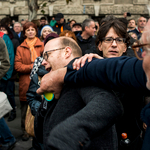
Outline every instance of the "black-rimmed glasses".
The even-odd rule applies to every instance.
[[[114,38],[110,37],[106,37],[102,39],[104,40],[103,41],[106,43],[113,43],[114,39],[115,40],[117,44],[121,44],[125,43],[125,38],[119,38],[121,37]]]
[[[56,49],[55,49],[47,51],[43,54],[43,60],[44,58],[47,62],[48,57],[49,57],[48,53],[51,53],[49,52],[60,50],[65,49],[65,47],[62,48]]]

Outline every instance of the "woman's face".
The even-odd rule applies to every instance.
[[[8,34],[8,31],[3,27],[1,27],[0,30],[2,32],[5,34]]]
[[[43,34],[42,32],[43,39],[45,39],[47,35],[51,33],[52,32],[49,28],[45,28],[44,30],[43,28]]]
[[[36,34],[37,34],[35,28],[34,29],[31,25],[29,28],[25,30],[25,35],[28,39],[32,39],[35,38]]]

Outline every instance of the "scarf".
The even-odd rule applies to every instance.
[[[37,57],[37,54],[35,50],[34,46],[37,40],[37,37],[33,38],[35,39],[29,40],[28,38],[25,40],[27,44],[29,47],[31,54],[31,62],[33,63]]]

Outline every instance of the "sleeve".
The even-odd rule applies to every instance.
[[[42,100],[41,95],[38,95],[36,92],[36,91],[39,87],[38,82],[38,75],[36,74],[35,73],[30,82],[29,88],[26,94],[27,100],[28,103],[31,109],[31,112],[34,117],[37,112]]]
[[[13,72],[14,66],[14,49],[13,44],[9,37],[7,37],[9,36],[4,34],[3,38],[6,44],[9,56],[10,64],[10,68],[9,69],[3,78],[5,80],[9,80],[7,79],[11,78]]]
[[[34,64],[28,64],[30,65],[24,64],[23,65],[23,60],[21,59],[23,59],[21,55],[21,50],[22,50],[20,46],[17,48],[15,59],[15,65],[14,63],[15,69],[16,71],[22,73],[30,73],[31,71],[32,65]]]
[[[88,147],[92,139],[101,135],[113,125],[117,120],[117,119],[121,117],[123,113],[123,108],[121,104],[117,98],[111,93],[104,90],[100,90],[100,88],[92,87],[86,87],[81,90],[79,90],[79,93],[86,105],[85,107],[75,114],[71,116],[59,124],[50,132],[47,143],[48,143],[48,148],[53,149],[59,149],[63,150],[70,149],[74,149],[76,150],[81,149],[81,144],[83,149]]]
[[[64,81],[67,83],[88,83],[86,82],[94,83],[98,85],[102,84],[112,89],[119,89],[121,88],[125,90],[132,89],[133,88],[140,91],[144,91],[147,90],[146,85],[146,76],[143,70],[142,65],[142,61],[138,60],[137,58],[131,57],[127,57],[123,56],[125,57],[120,57],[105,59],[94,59],[92,62],[88,63],[87,63],[81,68],[78,71],[74,70],[73,70],[72,66],[67,68],[67,73],[66,73]]]
[[[0,44],[1,42],[0,51],[0,79],[4,76],[9,69],[10,67],[9,55],[7,49],[6,45],[3,39],[1,37],[0,40]]]

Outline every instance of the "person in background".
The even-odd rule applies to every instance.
[[[6,123],[4,118],[2,118],[4,117],[0,118],[0,149],[3,150],[7,150],[11,149],[15,146],[16,140],[14,136],[12,134],[9,128]],[[3,39],[1,37],[0,40],[0,46],[1,44],[0,49],[0,82],[2,78],[6,73],[9,69],[10,67],[9,56],[7,48],[5,43]]]
[[[136,34],[138,37],[139,40],[143,32],[144,27],[146,26],[147,20],[145,17],[142,16],[138,19],[137,26],[134,30],[130,30],[129,32],[133,32],[136,33]]]
[[[58,35],[65,30],[71,30],[69,26],[64,22],[64,15],[62,13],[58,13],[57,15],[56,13],[55,20],[58,22],[54,25],[56,26],[53,26],[53,30],[56,32],[57,32]]]
[[[41,34],[41,30],[46,24],[47,26],[47,21],[46,17],[41,17],[39,21],[40,21],[40,25],[38,29],[38,35],[39,39],[41,35],[40,32]]]
[[[61,32],[59,36],[62,37],[60,36],[65,36],[69,37],[73,39],[77,42],[77,39],[74,33],[74,32],[67,30],[63,31],[62,34]]]
[[[23,131],[22,141],[27,141],[29,138],[29,136],[25,130],[25,121],[26,113],[28,105],[26,98],[26,93],[29,87],[30,82],[30,78],[29,78],[31,70],[32,70],[34,62],[37,57],[41,56],[42,52],[43,52],[44,46],[43,41],[42,43],[38,37],[37,39],[38,30],[37,32],[37,27],[34,23],[30,22],[27,22],[24,26],[23,31],[25,38],[24,42],[17,48],[17,50],[15,58],[15,68],[16,70],[19,74],[19,96],[21,108],[21,127]]]
[[[82,25],[80,23],[77,23],[73,24],[72,28],[72,32],[76,33],[74,34],[76,35],[80,33],[81,35],[82,31]]]
[[[15,22],[13,28],[14,32],[17,33],[17,34],[19,38],[19,42],[20,44],[24,41],[24,37],[23,33],[21,29],[22,29],[21,23],[17,22]]]
[[[74,25],[76,22],[73,18],[72,21],[71,19],[69,25],[72,30],[73,23]]]
[[[7,82],[8,85],[5,85],[7,90],[5,91],[7,91],[6,94],[8,93],[8,99],[13,109],[10,114],[8,120],[9,121],[13,121],[16,117],[16,108],[15,97],[14,92],[15,94],[15,80],[17,80],[17,73],[13,67],[13,72],[11,77]],[[14,47],[14,55],[15,57],[17,47],[20,45],[18,40],[14,38],[13,39],[13,35],[9,27],[7,26],[1,25],[0,27],[0,31],[3,32],[3,33],[8,35],[12,42]]]
[[[138,40],[138,38],[136,34],[137,33],[131,32],[129,34],[133,39]]]
[[[50,25],[51,27],[55,26],[56,22],[57,22],[53,16],[50,22]]]
[[[23,31],[23,28],[24,24],[29,20],[25,19],[27,20],[21,19],[20,24],[21,22],[21,31]]]
[[[128,32],[135,29],[136,27],[136,23],[134,19],[130,19],[128,22],[128,26],[127,31]]]
[[[79,33],[76,35],[78,43],[82,51],[82,55],[89,53],[98,53],[95,43],[95,38],[93,37],[95,34],[96,29],[95,28],[95,23],[93,19],[85,19],[82,24],[82,33]]]
[[[43,26],[43,28],[41,30],[41,34],[40,39],[43,43],[44,41],[44,40],[48,34],[51,34],[49,33],[53,32],[53,28],[51,26],[47,25]]]

